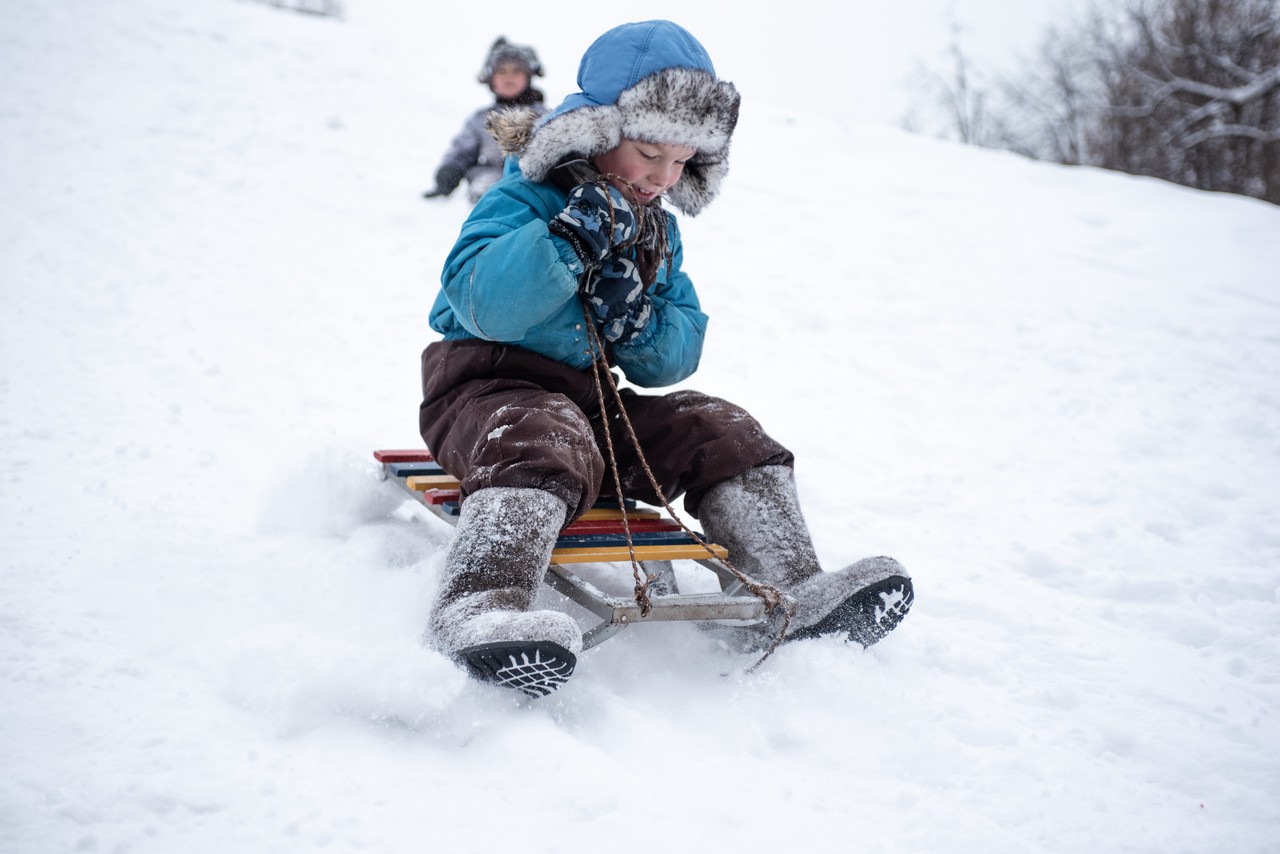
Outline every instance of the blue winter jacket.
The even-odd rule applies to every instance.
[[[585,267],[567,242],[549,232],[547,223],[565,207],[568,195],[550,182],[534,182],[523,176],[514,157],[508,159],[505,175],[474,207],[445,263],[440,292],[431,311],[430,326],[449,340],[477,339],[516,345],[584,371],[590,367],[589,342],[577,286]],[[666,387],[690,376],[698,366],[708,319],[702,312],[692,281],[682,270],[682,244],[675,217],[670,215],[669,244],[672,251],[670,263],[660,268],[656,283],[649,289],[653,314],[647,326],[631,341],[611,348],[617,365],[631,383],[641,387]]]

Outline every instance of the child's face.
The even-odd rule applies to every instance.
[[[505,63],[498,66],[493,72],[490,85],[492,90],[497,97],[507,99],[515,98],[525,91],[530,81],[529,75],[519,65],[512,63]]]
[[[639,204],[649,204],[676,183],[682,175],[685,163],[696,153],[696,149],[687,146],[662,143],[651,143],[625,139],[616,147],[594,159],[595,166],[602,173],[611,175],[610,182],[625,194],[633,192]]]

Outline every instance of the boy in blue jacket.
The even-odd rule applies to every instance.
[[[460,480],[464,500],[441,591],[428,621],[431,645],[461,662],[478,678],[540,694],[556,688],[572,672],[583,641],[576,621],[560,611],[530,610],[559,531],[594,504],[607,474],[605,424],[615,437],[612,448],[626,497],[657,504],[645,463],[668,499],[683,494],[685,507],[740,570],[795,597],[789,639],[839,634],[869,646],[897,625],[912,602],[912,585],[904,568],[890,557],[869,558],[831,574],[821,570],[797,500],[790,453],[740,407],[695,391],[647,395],[623,388],[621,402],[644,456],[622,437],[620,405],[606,393],[603,413],[593,374],[593,338],[600,341],[609,364],[642,389],[667,386],[685,379],[697,369],[707,324],[692,282],[684,272],[681,232],[662,200],[692,217],[714,200],[727,169],[729,142],[738,118],[739,96],[733,84],[718,79],[702,44],[669,21],[651,21],[617,26],[597,39],[581,60],[577,92],[547,116],[510,111],[490,121],[490,130],[510,155],[504,176],[476,205],[447,260],[429,322],[444,338],[424,350],[420,431],[441,466]],[[525,659],[542,663],[533,675],[505,666]],[[760,645],[767,644],[776,623],[755,630]]]

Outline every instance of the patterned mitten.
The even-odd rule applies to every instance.
[[[583,183],[574,188],[563,211],[550,221],[548,228],[554,234],[568,241],[586,267],[591,268],[600,264],[615,246],[628,242],[635,233],[636,219],[631,207],[620,191],[611,185],[598,183]]]
[[[602,336],[612,343],[623,344],[631,340],[645,328],[652,315],[652,302],[645,290],[636,266],[630,259],[613,257],[605,260],[598,276],[592,277],[582,292],[586,298],[600,326]]]

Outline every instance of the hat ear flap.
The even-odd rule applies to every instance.
[[[696,158],[688,163],[677,183],[667,191],[666,196],[673,206],[691,216],[697,216],[718,194],[720,185],[728,171],[728,163],[724,161],[697,163]]]
[[[622,141],[623,114],[614,106],[583,107],[563,113],[536,126],[524,150],[520,152],[520,165],[523,174],[532,181],[542,181],[561,160],[570,155],[591,159],[618,146]]]

